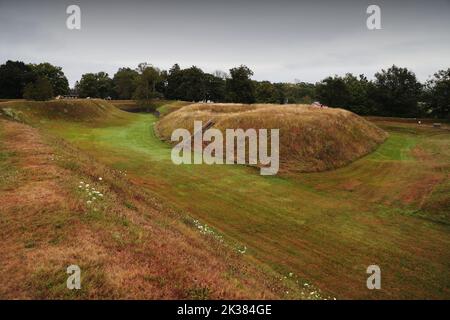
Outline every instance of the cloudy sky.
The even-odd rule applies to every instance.
[[[450,67],[450,0],[414,1],[345,0],[341,1],[249,0],[182,0],[74,1],[70,0],[50,1],[0,0],[0,64],[9,59],[35,63],[46,61],[62,67],[72,86],[85,72],[107,71],[111,76],[121,66],[136,67],[139,62],[148,62],[165,70],[177,62],[183,67],[197,65],[206,71],[223,70],[242,64],[249,66],[255,73],[254,78],[258,80],[316,82],[329,75],[351,72],[355,74],[365,73],[370,79],[376,71],[394,64],[412,69],[422,81],[437,70]],[[366,26],[367,6],[375,3],[381,7],[381,30],[369,30]],[[66,8],[74,3],[81,8],[81,30],[69,30],[66,26]]]

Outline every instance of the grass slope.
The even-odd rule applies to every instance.
[[[331,296],[342,298],[450,298],[450,215],[448,210],[450,202],[450,135],[448,131],[393,122],[383,123],[383,129],[389,132],[389,138],[373,153],[337,170],[318,173],[291,174],[283,178],[259,176],[254,169],[240,166],[173,165],[170,159],[170,146],[158,140],[153,131],[156,119],[153,115],[124,114],[122,120],[113,122],[83,123],[76,121],[57,121],[41,124],[43,128],[62,137],[109,167],[125,172],[133,186],[156,194],[179,210],[196,218],[224,236],[227,243],[232,243],[257,265],[280,273],[283,280],[301,289],[310,285],[320,289],[318,297]],[[366,290],[366,267],[377,263],[382,269],[382,291]]]
[[[340,109],[320,109],[304,105],[253,105],[231,104],[194,104],[182,108],[166,116],[159,121],[157,126],[159,134],[165,139],[169,141],[173,131],[178,128],[185,128],[193,132],[194,120],[202,120],[204,124],[211,119],[216,124],[212,127],[219,129],[224,135],[226,129],[260,129],[271,128],[280,129],[280,172],[313,172],[334,169],[347,164],[371,152],[382,142],[386,139],[387,134],[375,125],[348,111]]]
[[[270,273],[250,265],[251,261],[236,249],[222,243],[210,230],[193,219],[164,206],[148,192],[132,184],[123,172],[110,169],[59,139],[45,134],[30,126],[13,121],[8,121],[0,119],[0,256],[0,298],[4,299],[105,298],[185,299],[228,298],[282,298],[288,290],[301,297],[307,294],[287,283],[280,282]],[[71,291],[66,288],[66,268],[73,263],[79,265],[82,272],[82,289]],[[21,111],[27,106],[19,105]]]

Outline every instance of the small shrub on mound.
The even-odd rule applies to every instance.
[[[387,133],[372,123],[353,113],[342,109],[326,108],[316,108],[306,105],[254,105],[232,104],[194,104],[182,108],[161,119],[157,125],[157,130],[162,139],[169,140],[173,131],[178,128],[187,128],[192,134],[194,120],[200,120],[204,123],[212,119],[215,127],[224,133],[226,129],[280,129],[280,171],[314,172],[334,169],[345,165],[375,150],[387,137]]]

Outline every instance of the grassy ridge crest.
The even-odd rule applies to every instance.
[[[205,123],[210,120],[215,123],[214,127],[220,130],[224,133],[227,128],[234,129],[241,128],[245,130],[251,128],[257,129],[268,128],[280,129],[280,161],[281,171],[300,172],[316,172],[339,168],[375,150],[388,137],[387,133],[372,123],[347,110],[331,108],[321,109],[305,105],[289,105],[285,106],[268,104],[264,105],[224,104],[192,104],[173,112],[160,120],[157,125],[158,132],[164,140],[170,140],[171,133],[178,128],[187,128],[192,134],[194,120],[200,120]]]

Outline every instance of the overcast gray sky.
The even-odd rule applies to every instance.
[[[350,1],[301,1],[287,0],[269,1],[261,0],[219,1],[215,0],[95,1],[42,1],[0,0],[0,64],[9,59],[35,63],[46,61],[62,67],[72,86],[82,73],[105,71],[112,76],[120,66],[135,67],[140,62],[148,62],[160,68],[167,69],[176,62],[185,68],[195,64],[208,72],[223,70],[242,64],[249,66],[255,73],[256,80],[317,82],[329,75],[351,72],[355,74],[365,73],[370,79],[376,71],[394,64],[412,69],[422,82],[439,69],[450,68],[450,0],[422,1]],[[69,30],[66,26],[66,7],[72,3],[81,7],[81,30]],[[381,9],[382,30],[368,30],[366,26],[368,4],[378,4]]]

